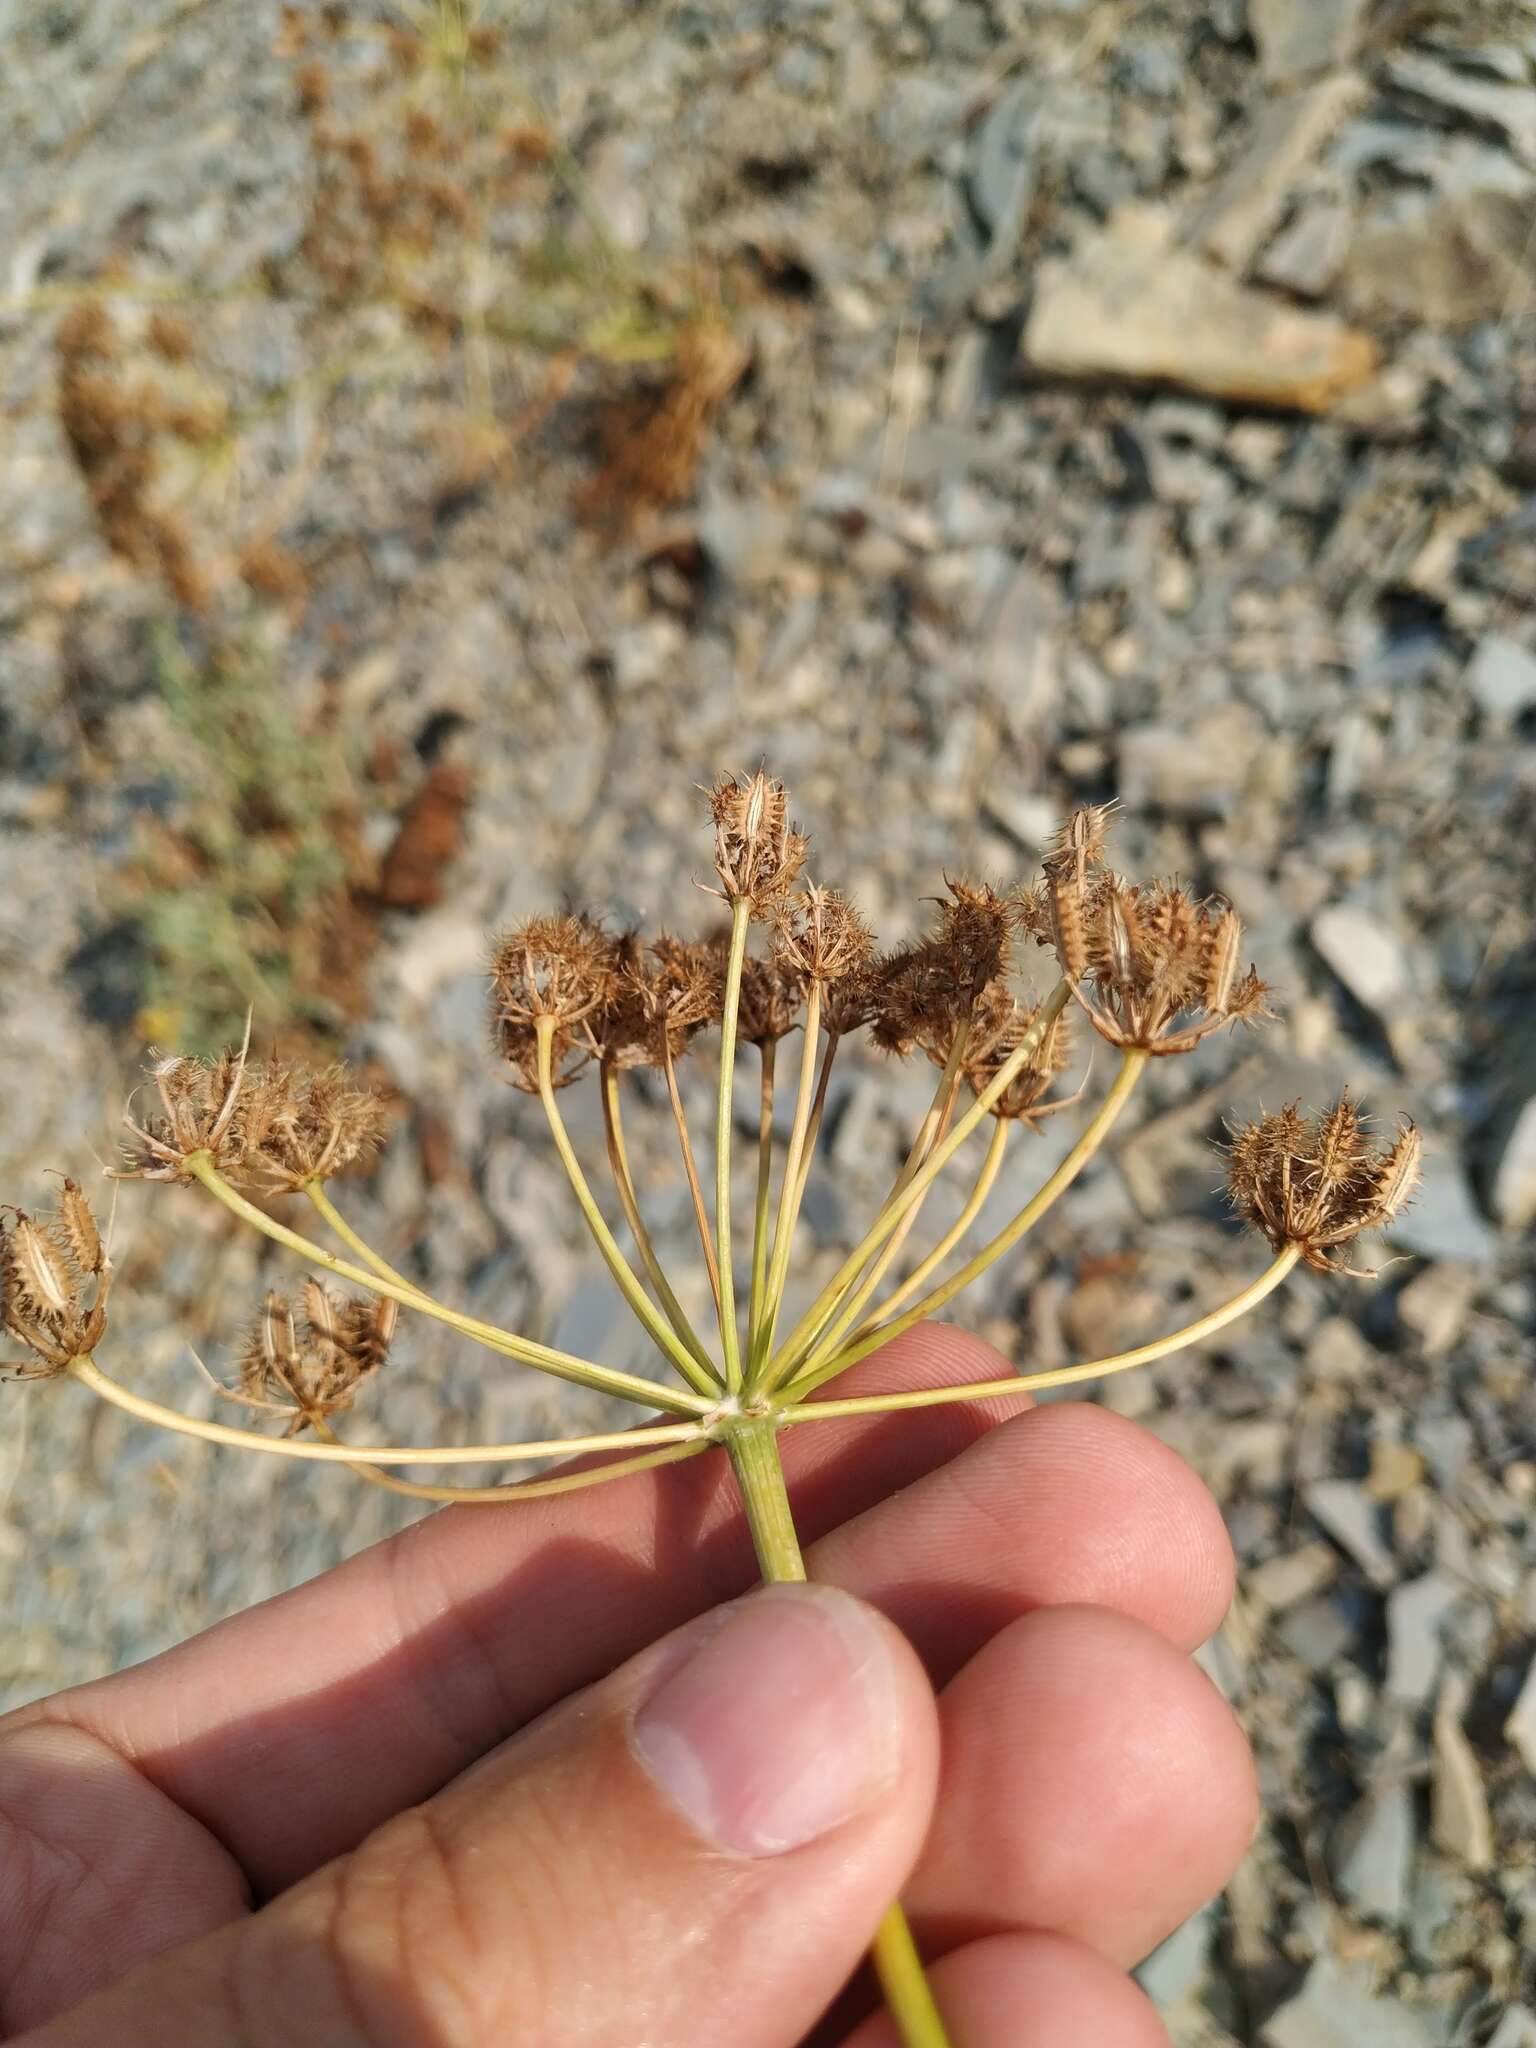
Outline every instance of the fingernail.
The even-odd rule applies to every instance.
[[[902,1718],[899,1676],[889,1639],[871,1613],[847,1595],[809,1586],[764,1588],[739,1604],[679,1662],[670,1666],[634,1721],[634,1745],[653,1780],[699,1835],[718,1849],[746,1856],[774,1856],[813,1841],[857,1815],[895,1774],[900,1755]]]

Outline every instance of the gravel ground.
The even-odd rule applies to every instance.
[[[5,461],[0,466],[0,1137],[7,1193],[32,1203],[43,1168],[91,1169],[140,1057],[144,835],[175,836],[197,799],[197,759],[167,691],[166,641],[193,665],[238,638],[294,731],[341,733],[357,762],[353,857],[383,854],[422,775],[470,778],[461,849],[416,909],[384,907],[344,1036],[401,1095],[402,1125],[354,1209],[376,1243],[450,1297],[621,1365],[643,1360],[579,1241],[537,1120],[488,1068],[482,1011],[484,930],[565,898],[652,922],[696,920],[700,781],[763,758],[790,782],[819,864],[899,939],[946,868],[1016,879],[1073,802],[1121,799],[1120,860],[1228,894],[1285,1009],[1276,1026],[1156,1069],[1115,1162],[1087,1173],[1026,1253],[958,1307],[1014,1355],[1046,1366],[1162,1328],[1254,1271],[1254,1250],[1223,1220],[1209,1147],[1223,1114],[1357,1084],[1373,1112],[1422,1120],[1428,1178],[1374,1285],[1301,1277],[1241,1331],[1101,1391],[1187,1455],[1222,1501],[1241,1564],[1239,1600],[1202,1659],[1258,1746],[1267,1819],[1242,1873],[1144,1967],[1180,2048],[1518,2048],[1536,2041],[1536,1400],[1530,1382],[1536,1206],[1536,632],[1536,344],[1530,319],[1536,162],[1536,10],[1518,1],[1231,0],[1126,6],[991,0],[510,5],[515,34],[484,60],[509,171],[456,240],[440,223],[407,280],[381,275],[374,241],[322,246],[405,131],[376,78],[387,15],[353,7],[341,35],[234,0],[0,0]],[[15,1703],[150,1652],[351,1552],[402,1520],[388,1497],[159,1439],[63,1388],[11,1394],[0,1460],[0,1703]],[[127,1187],[116,1219],[121,1303],[109,1360],[148,1390],[203,1409],[185,1340],[218,1359],[269,1270],[187,1194]],[[118,355],[196,412],[219,393],[223,435],[139,421],[191,549],[177,556],[146,503],[114,552],[60,422],[59,324],[99,284],[119,329]],[[732,340],[703,415],[702,460],[660,507],[628,506],[590,440],[705,279]],[[392,1432],[539,1434],[605,1425],[604,1404],[508,1379],[424,1335],[369,1419]],[[927,1085],[911,1070],[852,1061],[831,1105],[831,1165],[808,1216],[824,1264],[888,1173]],[[662,1247],[686,1256],[685,1196],[654,1124],[635,1123]],[[373,166],[341,189],[325,120],[375,135]],[[1008,1170],[1016,1199],[1071,1136],[1064,1117]],[[419,150],[450,187],[481,175],[437,138]],[[191,364],[148,334],[157,307],[192,330]]]

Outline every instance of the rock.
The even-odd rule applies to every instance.
[[[1508,83],[1471,75],[1448,62],[1418,51],[1403,51],[1389,58],[1384,71],[1389,84],[1398,92],[1464,117],[1475,130],[1496,129],[1523,161],[1536,165],[1536,95],[1526,83]]]
[[[1377,1017],[1389,1016],[1395,1005],[1406,995],[1410,986],[1407,957],[1400,940],[1378,917],[1361,906],[1344,903],[1320,910],[1312,920],[1309,936],[1320,955],[1353,997]]]
[[[1399,1292],[1396,1304],[1399,1322],[1416,1336],[1426,1358],[1443,1357],[1454,1346],[1462,1332],[1478,1284],[1475,1274],[1454,1265],[1437,1264],[1426,1267]]]
[[[1354,48],[1366,8],[1366,0],[1248,0],[1248,23],[1259,49],[1262,72],[1270,80],[1287,81],[1303,78],[1346,61]]]
[[[1536,2012],[1526,2005],[1522,2004],[1507,2009],[1493,2035],[1489,2037],[1486,2048],[1536,2048]]]
[[[1345,1316],[1330,1316],[1318,1325],[1309,1342],[1306,1357],[1309,1372],[1340,1383],[1357,1384],[1367,1379],[1379,1356],[1362,1334],[1356,1324]]]
[[[1341,281],[1343,295],[1354,312],[1371,319],[1409,319],[1453,330],[1484,319],[1497,319],[1529,289],[1533,265],[1528,233],[1532,202],[1530,180],[1516,175],[1505,159],[1507,179],[1482,185],[1459,184],[1451,190],[1411,188],[1388,192],[1357,226]]]
[[[1244,1575],[1242,1582],[1245,1595],[1260,1610],[1272,1614],[1284,1611],[1329,1585],[1339,1572],[1337,1553],[1329,1543],[1317,1541],[1293,1550],[1267,1557]]]
[[[1374,1995],[1368,1973],[1325,1955],[1313,1964],[1299,1994],[1273,2013],[1258,2035],[1263,2048],[1440,2048],[1424,2019],[1400,2002]]]
[[[1335,1599],[1316,1599],[1292,1610],[1277,1627],[1276,1633],[1283,1646],[1313,1672],[1325,1672],[1353,1644],[1355,1632],[1352,1623]]]
[[[1494,1172],[1491,1191],[1492,1207],[1501,1224],[1508,1230],[1524,1230],[1536,1222],[1536,1095],[1522,1105],[1508,1129]]]
[[[1392,1585],[1398,1576],[1396,1561],[1380,1535],[1380,1511],[1359,1482],[1342,1480],[1316,1480],[1302,1489],[1302,1498],[1307,1511],[1362,1569],[1373,1584],[1384,1589]]]
[[[1198,1987],[1205,1971],[1215,1929],[1213,1905],[1208,1905],[1183,1923],[1157,1947],[1135,1971],[1137,1981],[1160,2011],[1177,2004]]]
[[[1414,1854],[1415,1825],[1412,1795],[1406,1783],[1395,1777],[1372,1789],[1353,1809],[1342,1825],[1336,1856],[1336,1876],[1340,1891],[1361,1914],[1395,1924],[1406,1915]]]
[[[1536,1660],[1533,1660],[1511,1713],[1504,1722],[1503,1736],[1516,1750],[1530,1773],[1536,1777]]]
[[[1523,712],[1536,706],[1536,654],[1504,634],[1494,633],[1482,638],[1467,673],[1467,687],[1486,717],[1501,724],[1512,722]]]
[[[1395,1698],[1423,1704],[1433,1695],[1444,1658],[1443,1625],[1460,1596],[1460,1588],[1446,1573],[1433,1571],[1394,1589],[1386,1602],[1387,1650],[1386,1690]]]
[[[1377,368],[1376,344],[1330,316],[1305,312],[1235,283],[1193,251],[1170,247],[1166,224],[1122,210],[1108,229],[1084,239],[1070,256],[1041,264],[1021,348],[1025,365],[1036,372],[1071,377],[1161,382],[1231,401],[1323,412],[1368,382]]]
[[[1460,1723],[1460,1702],[1448,1687],[1448,1695],[1437,1710],[1434,1721],[1431,1832],[1435,1844],[1474,1873],[1492,1869],[1495,1857],[1494,1835],[1482,1772]]]
[[[1257,274],[1263,282],[1305,297],[1320,297],[1334,280],[1348,251],[1354,225],[1354,213],[1342,196],[1324,195],[1303,204],[1293,220],[1277,235],[1261,259]]]
[[[1155,809],[1175,817],[1206,818],[1226,816],[1240,797],[1263,740],[1256,718],[1244,706],[1233,704],[1205,719],[1196,733],[1182,727],[1151,723],[1132,727],[1121,735],[1119,749],[1119,787],[1123,801],[1134,809]]]
[[[1393,1244],[1426,1258],[1482,1267],[1492,1263],[1497,1253],[1497,1239],[1479,1211],[1465,1173],[1457,1161],[1443,1150],[1428,1153],[1420,1185],[1411,1204],[1388,1227],[1386,1234]]]
[[[1364,95],[1364,82],[1353,75],[1341,74],[1272,100],[1256,114],[1247,145],[1195,218],[1185,238],[1234,270],[1243,270],[1281,218],[1300,174],[1315,158],[1322,145]]]

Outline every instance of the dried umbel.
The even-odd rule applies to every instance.
[[[1175,883],[1133,884],[1102,866],[1108,821],[1104,807],[1077,813],[1062,830],[1045,862],[1042,883],[1022,899],[1022,920],[1040,941],[1053,947],[1065,977],[1099,1034],[1118,1047],[1161,1057],[1180,1055],[1229,1022],[1256,1022],[1267,1014],[1268,989],[1252,968],[1239,972],[1242,924],[1229,905],[1195,899]]]
[[[758,915],[773,917],[801,871],[808,842],[789,820],[787,791],[782,783],[760,771],[748,778],[729,774],[716,783],[708,796],[715,833],[714,863],[727,901],[751,903]]]
[[[64,1178],[54,1214],[38,1219],[15,1207],[0,1208],[0,1324],[29,1350],[33,1357],[11,1368],[21,1377],[52,1377],[67,1370],[72,1360],[92,1354],[104,1334],[111,1271],[96,1220],[79,1184]]]
[[[1413,1195],[1419,1176],[1423,1140],[1415,1126],[1406,1121],[1390,1144],[1372,1142],[1361,1115],[1346,1093],[1330,1109],[1308,1120],[1295,1105],[1242,1127],[1232,1135],[1229,1151],[1229,1191],[1235,1207],[1280,1252],[1292,1247],[1316,1270],[1371,1276],[1341,1262],[1334,1254],[1359,1235],[1389,1224]]]
[[[269,1291],[240,1356],[238,1396],[247,1405],[291,1416],[285,1435],[291,1436],[351,1407],[361,1383],[380,1370],[386,1358],[399,1310],[393,1301],[337,1296],[312,1277],[303,1282],[297,1309],[279,1293]]]
[[[581,913],[535,917],[495,943],[491,974],[494,1043],[517,1085],[538,1095],[551,1140],[593,1243],[664,1367],[651,1377],[564,1352],[439,1301],[375,1252],[330,1199],[328,1177],[369,1157],[384,1127],[380,1102],[342,1068],[302,1076],[281,1060],[161,1058],[152,1070],[159,1110],[129,1123],[138,1178],[196,1184],[233,1216],[302,1259],[309,1276],[294,1303],[272,1294],[245,1344],[236,1399],[269,1423],[245,1429],[184,1415],[134,1394],[95,1362],[109,1272],[90,1211],[71,1182],[49,1222],[7,1210],[0,1237],[5,1323],[39,1362],[23,1370],[69,1376],[116,1406],[180,1432],[273,1455],[343,1464],[365,1482],[436,1502],[516,1498],[610,1482],[639,1470],[723,1449],[732,1464],[766,1578],[802,1573],[776,1441],[784,1429],[1098,1379],[1194,1344],[1245,1315],[1301,1263],[1341,1273],[1340,1247],[1399,1211],[1418,1171],[1418,1133],[1374,1145],[1348,1096],[1312,1120],[1292,1108],[1239,1129],[1230,1146],[1232,1198],[1273,1249],[1265,1270],[1185,1327],[1128,1351],[1020,1377],[827,1398],[828,1383],[951,1300],[1019,1245],[1102,1147],[1152,1058],[1185,1054],[1225,1023],[1263,1016],[1265,989],[1241,958],[1237,914],[1168,882],[1132,882],[1106,867],[1107,810],[1080,810],[1059,833],[1040,878],[1005,893],[980,880],[948,879],[926,937],[879,957],[866,921],[836,888],[803,880],[805,849],[782,784],[764,773],[720,780],[708,800],[729,928],[696,938],[611,932]],[[464,1487],[395,1478],[389,1466],[544,1458],[560,1444],[360,1445],[332,1429],[382,1363],[398,1313],[433,1319],[493,1353],[660,1414],[635,1430],[568,1440],[566,1450],[617,1457],[523,1484]],[[797,1227],[841,1049],[864,1030],[888,1054],[926,1056],[940,1071],[905,1158],[867,1228],[788,1331],[783,1329]],[[714,1322],[696,1321],[652,1241],[624,1135],[624,1093],[636,1068],[660,1069],[691,1199]],[[1106,1090],[1033,1195],[977,1247],[968,1237],[999,1191],[1006,1150],[1080,1098],[1058,1093],[1078,1009],[1120,1055]],[[904,2041],[935,2048],[944,2034],[912,1990],[910,1937],[893,1907],[875,1952]],[[600,1092],[605,1159],[628,1239],[621,1243],[564,1122],[561,1090],[584,1078]],[[678,1067],[709,1049],[715,1063],[712,1159],[701,1173]],[[906,1253],[934,1184],[957,1164],[972,1177],[947,1228],[913,1259]],[[1061,975],[1046,992],[1015,985],[1014,935],[1020,927],[1055,952]],[[751,1220],[733,1204],[733,1164],[742,1126],[758,1134]],[[739,1052],[751,1047],[757,1061],[757,1114],[742,1118],[733,1091]],[[305,1204],[340,1252],[295,1228],[290,1210]],[[799,1032],[786,1122],[779,1052]],[[237,1182],[273,1199],[257,1207]]]

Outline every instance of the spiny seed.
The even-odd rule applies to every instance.
[[[36,1311],[59,1318],[70,1317],[74,1308],[74,1289],[65,1261],[56,1246],[25,1214],[18,1211],[8,1239],[15,1281],[26,1303]]]

